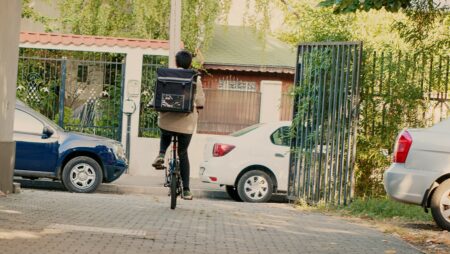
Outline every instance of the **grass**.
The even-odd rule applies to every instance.
[[[359,198],[355,200],[348,206],[337,206],[327,205],[323,203],[320,203],[315,206],[307,206],[305,202],[299,201],[297,204],[300,209],[313,210],[347,216],[354,217],[369,218],[375,220],[386,220],[391,219],[405,221],[432,222],[432,218],[431,213],[425,213],[421,206],[405,204],[395,201],[385,197],[380,198]]]
[[[433,221],[430,212],[426,214],[421,206],[405,204],[386,198],[371,198],[369,199],[356,199],[347,207],[339,208],[351,215],[368,217],[374,219],[399,219],[409,221],[419,221],[423,222],[428,221]]]

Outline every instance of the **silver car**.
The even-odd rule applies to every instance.
[[[424,207],[427,213],[430,207],[434,219],[439,226],[444,229],[450,230],[450,118],[430,128],[422,129],[412,129],[404,130],[399,134],[395,145],[393,163],[384,175],[384,187],[389,196],[396,200],[401,202],[420,205]]]

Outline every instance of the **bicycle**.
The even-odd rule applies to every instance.
[[[177,136],[172,136],[172,148],[171,155],[168,162],[168,167],[164,167],[165,173],[165,180],[164,187],[170,187],[169,196],[171,197],[170,208],[175,209],[176,207],[177,197],[182,195],[182,184],[180,170],[179,160],[177,155],[178,141]]]

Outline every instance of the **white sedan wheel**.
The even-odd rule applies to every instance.
[[[442,229],[446,230],[450,230],[450,179],[447,179],[439,185],[433,193],[430,204],[432,215],[435,221]]]
[[[442,216],[449,224],[450,222],[450,189],[445,192],[444,193],[441,197],[439,205]]]
[[[266,202],[271,199],[272,193],[274,188],[272,178],[268,174],[261,170],[251,170],[242,175],[238,181],[237,188],[239,196],[243,201],[248,202]]]
[[[267,195],[268,189],[268,184],[264,177],[260,176],[252,176],[245,181],[244,188],[245,193],[247,197],[255,201],[257,201],[261,199]]]

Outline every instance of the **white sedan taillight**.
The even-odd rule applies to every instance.
[[[406,160],[411,146],[413,141],[411,136],[409,132],[405,130],[406,131],[401,132],[398,137],[395,145],[394,152],[393,162],[396,163],[405,163]]]
[[[235,146],[233,145],[217,143],[215,143],[213,149],[213,157],[221,157],[225,155],[235,148]]]

